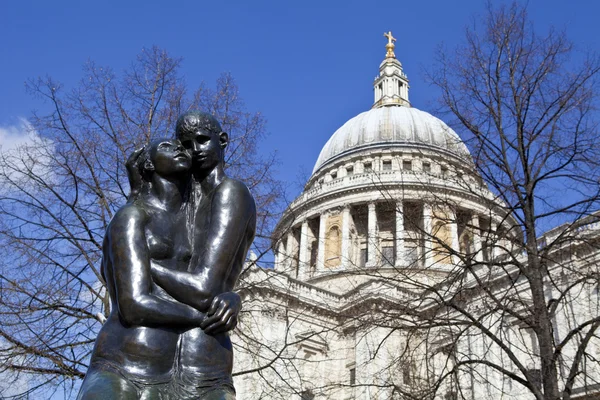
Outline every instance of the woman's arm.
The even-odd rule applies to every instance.
[[[175,293],[174,298],[180,301],[206,312],[206,317],[204,321],[200,326],[206,333],[213,334],[232,330],[237,324],[237,317],[242,307],[241,298],[236,292],[227,292],[216,295],[211,298],[206,293],[202,292],[202,286],[198,284],[196,277],[192,273],[177,271],[173,271],[157,265],[153,264],[151,268],[153,278],[162,282],[169,282],[167,286]],[[186,288],[185,295],[181,295],[181,286]]]
[[[151,270],[154,281],[177,300],[193,306],[202,311],[207,311],[215,297],[232,288],[226,286],[228,282],[235,282],[241,269],[241,265],[233,268],[236,263],[242,264],[253,235],[249,235],[248,228],[255,217],[255,208],[254,201],[247,188],[238,181],[227,179],[218,188],[212,199],[210,210],[209,226],[198,226],[194,228],[207,231],[206,239],[202,250],[196,249],[200,256],[192,259],[191,272],[172,271],[163,267],[153,265]]]
[[[144,211],[131,204],[125,206],[116,214],[107,231],[103,255],[109,259],[113,274],[118,310],[121,317],[128,325],[149,326],[164,326],[197,327],[201,325],[205,315],[187,305],[162,299],[151,294],[150,259],[146,239],[145,228],[147,216]]]
[[[180,302],[187,304],[199,310],[206,312],[208,311],[214,296],[207,288],[202,277],[190,272],[180,271],[174,271],[159,265],[153,264],[151,268],[152,277],[156,283],[164,289],[167,293]]]

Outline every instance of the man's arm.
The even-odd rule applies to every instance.
[[[144,150],[144,145],[142,147],[135,149],[133,153],[128,157],[126,164],[126,168],[130,185],[130,192],[126,203],[132,203],[139,195],[141,189],[142,183],[142,177],[139,168],[140,156]]]
[[[144,229],[146,216],[144,212],[129,204],[119,211],[111,223],[107,231],[107,236],[104,248],[104,257],[108,257],[112,269],[116,295],[116,301],[120,315],[127,324],[137,326],[178,326],[185,327],[200,326],[204,318],[203,314],[187,305],[173,302],[151,295],[150,258]]]
[[[256,213],[254,200],[245,185],[235,180],[227,179],[218,188],[212,200],[210,223],[208,227],[196,227],[196,229],[208,229],[207,239],[203,251],[198,251],[199,257],[193,260],[192,272],[173,271],[157,266],[152,266],[152,275],[155,281],[177,300],[189,304],[202,311],[207,311],[216,296],[231,288],[224,287],[227,281],[235,281],[237,276],[232,280],[230,276],[232,272],[239,274],[239,270],[233,271],[233,264],[240,256],[239,252],[243,251],[241,263],[253,237]]]

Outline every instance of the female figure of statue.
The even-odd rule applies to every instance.
[[[191,256],[191,247],[186,226],[185,213],[180,212],[186,188],[190,178],[191,156],[177,139],[161,139],[153,142],[141,151],[134,154],[134,165],[138,166],[142,181],[132,200],[117,212],[108,226],[103,245],[102,271],[111,300],[111,312],[99,333],[92,355],[90,365],[78,397],[82,400],[99,399],[175,399],[173,383],[179,352],[178,342],[181,334],[192,328],[202,328],[208,333],[217,333],[232,328],[231,311],[226,312],[227,323],[219,320],[228,304],[222,297],[227,296],[229,301],[237,295],[230,293],[214,296],[209,309],[206,313],[175,300],[151,280],[151,267],[159,267],[173,271],[187,271]],[[215,317],[217,309],[221,314]]]

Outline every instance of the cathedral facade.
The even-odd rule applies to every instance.
[[[393,39],[390,32],[385,56],[374,84],[373,107],[344,123],[323,147],[303,192],[290,204],[274,231],[275,262],[273,270],[251,265],[243,276],[244,311],[234,338],[236,349],[236,385],[239,399],[379,399],[428,398],[434,399],[531,398],[518,380],[534,381],[541,371],[537,363],[535,335],[523,327],[517,318],[488,311],[489,291],[518,299],[526,305],[526,284],[514,273],[498,266],[509,257],[518,257],[519,234],[516,220],[478,174],[467,146],[447,124],[430,114],[412,107],[409,98],[409,81],[394,53]],[[557,342],[570,330],[561,328],[598,315],[598,286],[583,284],[579,296],[561,304],[572,304],[556,311]],[[573,242],[567,246],[568,264],[580,269],[594,270],[598,253],[583,239],[575,250]],[[594,394],[600,373],[590,361],[572,387],[574,397]],[[582,237],[594,238],[597,224],[592,218],[580,221],[577,230]],[[544,234],[549,241],[563,232],[560,227]],[[563,356],[575,358],[578,347],[574,344]],[[588,343],[590,354],[598,350],[594,336]],[[549,264],[565,282],[564,270]],[[472,272],[467,277],[462,272],[467,268]],[[559,296],[549,289],[547,296]],[[558,372],[567,378],[568,370]]]

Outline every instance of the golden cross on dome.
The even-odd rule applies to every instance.
[[[387,52],[386,54],[386,58],[395,58],[394,50],[395,46],[393,42],[397,41],[396,40],[392,35],[391,31],[388,32],[383,35],[388,39],[388,43],[386,45]]]
[[[388,43],[389,45],[393,45],[393,42],[397,41],[395,40],[397,39],[392,36],[392,32],[390,31],[386,33],[384,33],[384,36],[388,38]]]

